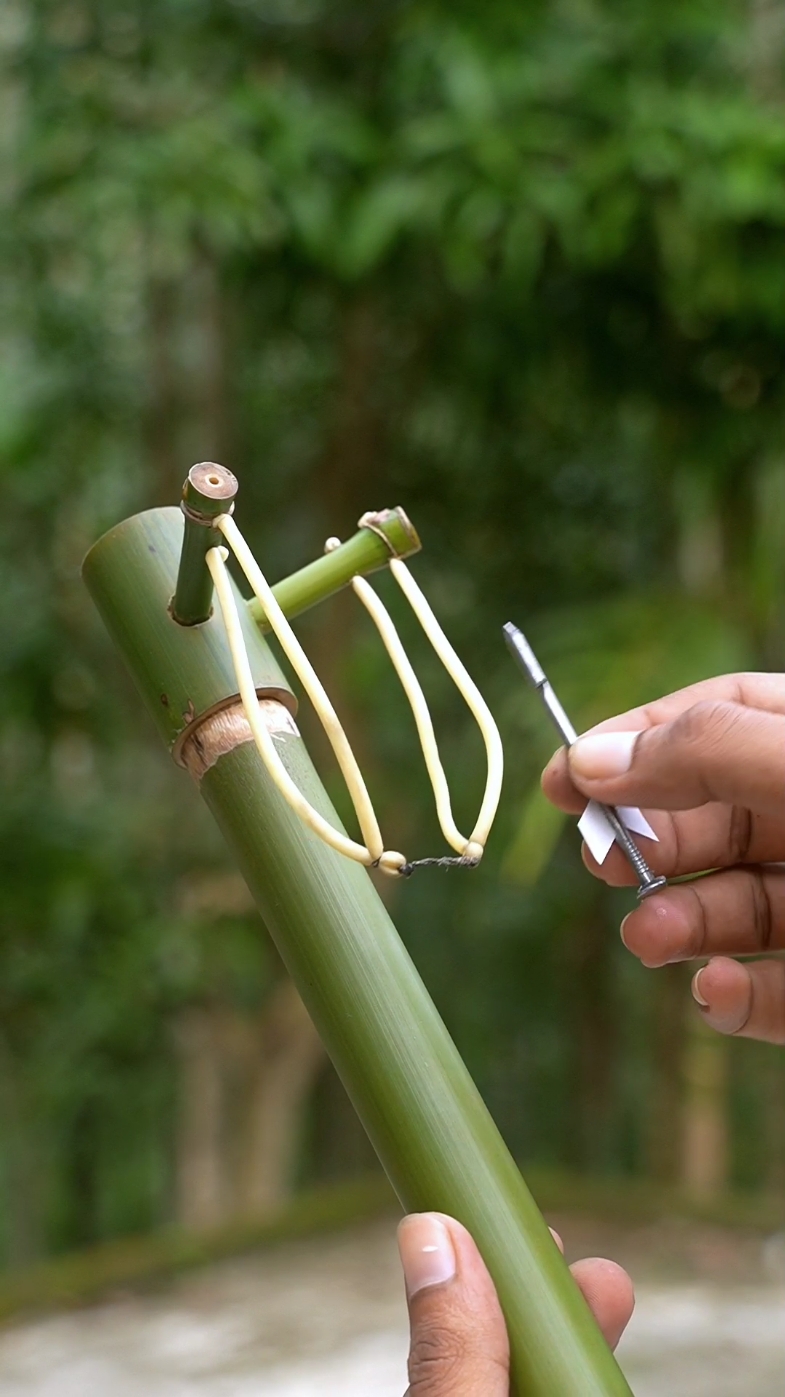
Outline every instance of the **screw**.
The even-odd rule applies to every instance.
[[[520,629],[511,623],[506,623],[503,628],[507,645],[516,660],[539,693],[557,730],[568,748],[576,741],[578,735],[556,695],[531,647]],[[638,847],[614,807],[597,802],[613,832],[616,841],[626,855],[639,880],[638,899],[643,900],[667,885],[667,880],[664,875],[657,875],[652,872]]]
[[[618,815],[614,807],[597,802],[614,833],[616,841],[625,853],[639,880],[638,899],[643,900],[667,885],[667,878],[663,875],[655,875],[650,869],[637,845]]]

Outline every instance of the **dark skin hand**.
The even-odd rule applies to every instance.
[[[680,961],[706,961],[693,977],[693,996],[706,1021],[721,1033],[785,1044],[785,959],[774,957],[785,949],[785,865],[785,818],[785,676],[747,673],[706,681],[606,721],[554,756],[543,774],[543,789],[553,804],[578,817],[589,799],[643,807],[660,843],[643,841],[651,869],[670,878],[710,871],[704,878],[667,888],[638,905],[621,924],[625,946],[649,968]],[[509,1397],[509,1351],[503,1317],[492,1282],[471,1237],[457,1222],[436,1213],[405,1218],[398,1233],[406,1280],[411,1329],[408,1397]],[[595,1259],[577,1263],[571,1270],[611,1348],[616,1345],[630,1317],[634,1301],[630,1278],[612,1262]],[[625,857],[614,847],[601,868],[584,847],[583,857],[589,871],[613,887],[636,883]]]
[[[569,813],[580,814],[588,796],[608,803],[643,806],[660,842],[643,841],[651,868],[672,877],[714,870],[705,877],[666,889],[641,903],[622,923],[624,945],[649,968],[679,961],[708,961],[693,978],[693,993],[706,1022],[722,1033],[785,1044],[785,961],[768,956],[785,948],[785,869],[776,865],[785,860],[785,676],[750,673],[709,680],[607,721],[579,739],[570,751],[559,750],[543,773],[543,789],[550,800]],[[601,869],[584,848],[584,860],[591,873],[616,887],[635,881],[623,855],[615,847]],[[731,958],[766,955],[753,963]]]
[[[509,1397],[509,1347],[505,1323],[493,1283],[471,1236],[457,1221],[442,1214],[428,1213],[407,1216],[399,1226],[399,1247],[405,1275],[411,1334],[407,1397]],[[592,1259],[575,1263],[571,1271],[611,1348],[616,1345],[630,1317],[634,1301],[631,1283],[625,1272],[611,1261]]]

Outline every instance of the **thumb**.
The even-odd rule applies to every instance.
[[[785,784],[785,716],[729,702],[703,701],[689,708],[673,720],[642,731],[595,730],[579,738],[567,753],[570,775],[581,793],[610,804],[634,804],[669,810],[688,809],[713,801],[737,804],[760,813],[782,813],[782,791]]]
[[[409,1387],[407,1397],[509,1397],[509,1345],[503,1316],[491,1278],[469,1233],[458,1222],[440,1213],[410,1214],[399,1226],[398,1241],[405,1277],[410,1320]]]

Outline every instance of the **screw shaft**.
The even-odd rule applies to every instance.
[[[507,622],[503,628],[505,639],[512,654],[533,685],[537,689],[554,724],[567,747],[572,746],[577,737],[576,731],[556,695],[532,648],[519,628]],[[657,875],[652,872],[639,848],[619,816],[615,807],[598,803],[613,832],[615,840],[627,857],[639,881],[638,897],[641,901],[666,885],[667,881],[663,875]]]
[[[616,841],[625,853],[639,880],[638,898],[642,900],[666,885],[667,879],[662,875],[655,875],[649,867],[635,841],[619,817],[615,808],[598,802],[608,822],[613,830]]]

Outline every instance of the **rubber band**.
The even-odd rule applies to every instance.
[[[403,855],[390,855],[385,865],[383,849],[375,858],[368,848],[354,841],[332,826],[305,798],[287,771],[266,725],[262,720],[239,617],[226,566],[227,549],[217,547],[209,550],[206,556],[226,629],[241,701],[259,753],[267,770],[280,792],[302,820],[323,840],[343,855],[369,866],[377,860],[386,871],[397,872],[397,867],[389,866],[389,858],[397,859],[401,868],[406,863]]]
[[[503,747],[499,730],[487,704],[441,627],[422,591],[404,562],[399,559],[391,559],[389,565],[391,572],[410,604],[434,650],[467,704],[480,730],[486,750],[487,766],[487,780],[480,812],[468,843],[485,847],[498,807],[502,787],[504,763]]]
[[[488,772],[480,814],[469,839],[460,833],[453,818],[448,787],[427,702],[393,622],[380,599],[365,578],[355,577],[351,584],[376,625],[411,706],[434,795],[441,830],[459,858],[407,861],[401,852],[385,850],[378,822],[363,777],[335,709],[240,531],[230,514],[221,514],[213,523],[233,552],[286,655],[312,703],[335,754],[356,813],[365,845],[354,841],[333,826],[310,805],[290,776],[260,715],[236,605],[226,567],[227,548],[217,546],[207,552],[207,559],[226,629],[240,696],[260,757],[281,794],[309,828],[338,852],[366,866],[380,867],[387,874],[409,876],[415,867],[425,864],[475,866],[480,860],[498,806],[503,772],[503,752],[499,732],[488,707],[441,628],[423,594],[401,560],[390,558],[390,566],[427,636],[479,725],[486,749]],[[338,539],[329,539],[327,552],[340,543]]]

